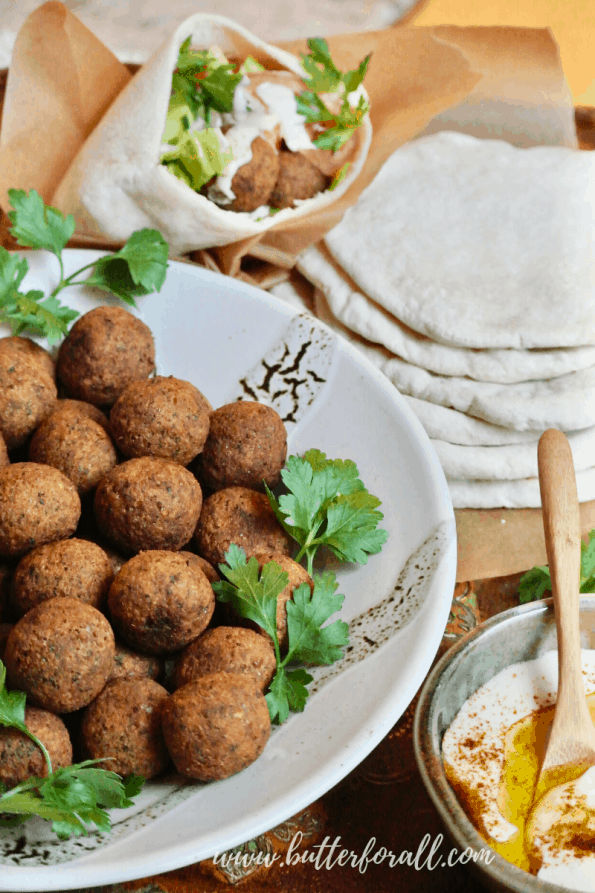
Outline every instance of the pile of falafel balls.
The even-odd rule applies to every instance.
[[[262,631],[230,615],[228,605],[216,604],[211,583],[219,578],[216,568],[233,542],[262,565],[273,558],[289,574],[289,584],[279,598],[277,616],[280,643],[286,638],[286,602],[298,584],[312,580],[292,558],[290,539],[275,518],[262,485],[276,486],[286,458],[286,431],[276,411],[262,404],[241,401],[215,409],[193,384],[171,377],[155,376],[154,342],[148,326],[123,308],[101,306],[80,317],[60,347],[57,361],[30,339],[12,336],[0,340],[0,656],[6,666],[8,687],[27,693],[26,724],[49,750],[54,769],[78,759],[110,758],[101,766],[126,776],[132,773],[149,778],[174,770],[200,782],[225,778],[245,768],[261,754],[271,730],[264,692],[276,669],[272,640]],[[23,733],[3,727],[0,731],[0,780],[10,788],[31,776],[46,775],[42,751]]]

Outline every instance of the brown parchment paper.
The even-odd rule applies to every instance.
[[[504,139],[516,146],[526,148],[537,145],[551,145],[578,148],[571,90],[563,74],[559,48],[549,28],[498,27],[461,27],[445,25],[431,28],[433,34],[462,50],[475,70],[482,71],[482,78],[470,93],[461,103],[438,114],[423,131],[424,135],[447,129],[455,129],[479,138]]]
[[[17,36],[7,82],[0,134],[0,203],[5,211],[9,208],[6,193],[9,188],[36,189],[48,202],[79,148],[131,76],[126,68],[62,3],[52,0],[32,13]]]

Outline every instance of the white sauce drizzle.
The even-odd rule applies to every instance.
[[[298,113],[296,97],[292,89],[284,85],[265,81],[256,88],[256,93],[263,101],[269,110],[278,118],[281,128],[281,133],[289,150],[296,152],[315,148],[306,130],[304,117]]]

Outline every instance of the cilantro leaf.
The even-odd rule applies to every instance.
[[[240,616],[255,622],[265,630],[278,647],[276,621],[277,597],[289,582],[288,574],[275,562],[267,562],[260,573],[257,558],[252,557],[247,561],[245,551],[233,543],[225,555],[226,564],[219,565],[221,572],[230,583],[214,583],[213,587],[220,601],[229,601]]]
[[[0,246],[0,301],[2,301],[10,294],[19,287],[29,268],[28,263],[26,259],[22,259],[17,255]]]
[[[551,580],[548,567],[535,567],[523,575],[519,582],[519,599],[521,603],[525,603],[542,598],[547,597],[546,593],[551,590]]]
[[[86,280],[87,284],[115,294],[127,303],[135,306],[134,298],[160,290],[165,280],[167,268],[168,245],[157,230],[143,229],[135,232],[118,252],[99,259],[95,264],[91,276]]]
[[[21,246],[37,249],[47,249],[59,257],[63,248],[74,233],[75,227],[74,217],[70,215],[65,217],[60,211],[50,206],[46,206],[42,198],[36,190],[31,190],[29,194],[22,190],[9,189],[7,194],[14,209],[7,214],[12,224],[11,233]]]
[[[311,91],[318,92],[335,92],[342,85],[342,75],[333,62],[327,42],[321,38],[312,38],[307,41],[310,54],[301,54],[301,64],[307,76],[306,81]]]
[[[537,566],[526,572],[519,581],[519,599],[521,603],[525,603],[547,597],[551,594],[551,578],[548,566]],[[588,533],[588,543],[581,542],[580,584],[579,589],[580,593],[595,593],[595,529]]]
[[[595,530],[589,531],[589,539],[588,543],[581,542],[581,579],[580,592],[585,593],[595,592]]]
[[[127,303],[134,305],[134,297],[160,291],[166,276],[168,247],[160,233],[155,230],[146,229],[134,232],[120,251],[90,264],[65,277],[61,252],[74,231],[75,223],[72,215],[65,217],[56,209],[45,205],[40,195],[33,189],[28,195],[25,191],[11,189],[8,194],[14,209],[8,215],[12,223],[12,233],[23,246],[52,251],[57,257],[60,265],[61,279],[48,298],[44,298],[43,292],[33,289],[25,294],[18,290],[28,270],[28,262],[0,247],[0,319],[11,324],[14,335],[27,331],[47,338],[50,344],[57,342],[67,333],[69,325],[80,314],[57,301],[57,294],[67,286],[83,284],[93,285],[118,296]],[[90,267],[94,268],[88,280],[76,280],[77,275]]]
[[[297,98],[297,110],[310,123],[332,123],[332,126],[327,129],[314,140],[314,144],[317,148],[337,151],[347,142],[356,128],[360,126],[369,109],[369,103],[361,95],[356,108],[351,107],[348,96],[359,88],[367,72],[371,55],[366,56],[356,69],[341,73],[332,60],[327,42],[322,37],[308,40],[309,55],[302,54],[302,67],[306,75],[304,79],[308,89]],[[344,97],[338,113],[332,113],[318,94],[337,93]]]
[[[379,553],[389,534],[377,526],[384,516],[377,510],[381,501],[368,492],[359,477],[357,466],[350,460],[329,460],[320,450],[309,450],[303,457],[291,456],[281,473],[282,479],[289,492],[277,499],[267,487],[267,493],[271,505],[280,523],[301,547],[296,558],[297,562],[305,555],[308,561],[308,572],[312,573],[314,556],[321,545],[326,545],[341,560],[366,564],[370,554]]]
[[[287,602],[288,646],[288,660],[296,660],[315,665],[331,664],[342,657],[342,648],[348,644],[348,624],[339,620],[327,626],[322,626],[330,617],[340,609],[344,600],[344,596],[336,593],[338,586],[334,573],[328,571],[314,577],[314,590],[312,591],[307,583],[302,584],[294,589],[292,599]]]
[[[269,710],[271,722],[282,723],[286,721],[290,711],[303,712],[309,694],[306,685],[312,681],[313,677],[302,668],[289,671],[284,667],[280,667],[273,678],[268,692],[265,696]]]
[[[313,142],[316,147],[322,149],[329,149],[334,152],[341,148],[351,136],[354,130],[360,126],[364,117],[369,112],[369,104],[362,95],[359,100],[357,108],[353,109],[345,97],[340,112],[332,118],[333,126],[318,136]]]
[[[309,55],[301,54],[301,65],[308,77],[304,78],[310,90],[316,93],[327,92],[343,92],[347,94],[355,91],[363,81],[369,65],[371,54],[367,55],[360,63],[358,67],[345,73],[341,73],[332,59],[327,42],[322,38],[312,38],[307,41],[310,51]]]
[[[360,86],[364,79],[368,69],[369,63],[371,58],[371,54],[368,54],[361,62],[357,69],[351,70],[343,75],[343,81],[346,93],[354,92]]]
[[[25,723],[25,710],[26,696],[23,692],[17,691],[8,691],[5,686],[6,674],[6,668],[0,660],[0,724],[9,728],[16,728],[28,735]]]
[[[24,294],[15,290],[4,297],[0,296],[0,319],[11,324],[13,334],[18,335],[25,331],[47,338],[49,345],[61,340],[67,332],[69,324],[79,316],[78,312],[62,304],[53,296],[44,299],[43,291],[33,290]]]
[[[220,601],[230,601],[237,613],[257,623],[271,638],[275,652],[277,668],[266,696],[271,722],[285,722],[291,710],[303,711],[308,695],[307,684],[313,680],[304,668],[289,669],[288,664],[297,661],[314,665],[329,664],[342,657],[344,646],[348,644],[348,625],[340,620],[324,625],[341,607],[344,597],[336,592],[337,584],[335,576],[331,571],[313,578],[313,591],[307,582],[294,588],[291,599],[286,602],[288,643],[287,651],[282,659],[277,629],[277,597],[288,584],[288,575],[273,561],[264,564],[260,573],[257,558],[251,557],[247,562],[244,550],[233,543],[224,557],[227,563],[218,566],[226,580],[212,585]]]
[[[334,121],[333,115],[328,109],[322,100],[313,91],[306,91],[296,97],[297,112],[305,117],[308,123],[316,123]]]
[[[244,76],[240,73],[233,73],[234,65],[227,64],[219,66],[208,73],[204,78],[197,82],[198,90],[203,97],[203,103],[211,109],[223,113],[232,111],[235,89]]]
[[[172,77],[172,93],[168,113],[168,118],[173,114],[176,107],[182,102],[189,108],[190,118],[185,130],[190,128],[190,123],[200,117],[209,125],[212,110],[221,113],[232,111],[235,89],[244,76],[242,71],[236,71],[236,66],[228,62],[222,54],[218,55],[209,50],[195,50],[190,48],[190,37],[180,47],[176,69]]]

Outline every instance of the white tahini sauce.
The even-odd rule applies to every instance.
[[[443,737],[443,759],[453,767],[459,778],[476,791],[481,791],[482,807],[482,822],[485,833],[500,842],[505,842],[515,834],[516,828],[501,815],[497,805],[497,800],[504,762],[505,736],[510,727],[536,710],[555,704],[558,683],[557,652],[552,650],[535,660],[516,664],[503,670],[474,693],[465,703]],[[589,694],[595,691],[595,650],[581,650],[585,692]],[[542,877],[541,872],[549,870],[544,866],[538,876]],[[595,879],[589,889],[595,890]]]
[[[277,116],[281,127],[281,134],[287,146],[290,151],[301,151],[315,148],[306,130],[304,117],[298,113],[296,97],[292,89],[284,85],[270,82],[263,82],[256,89],[256,93],[263,101],[271,113]]]

